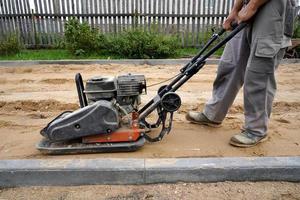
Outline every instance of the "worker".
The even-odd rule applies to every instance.
[[[286,48],[291,45],[291,41],[295,4],[294,0],[235,0],[234,5],[229,15],[223,24],[223,29],[230,30],[232,22],[247,22],[249,25],[228,42],[225,48],[218,67],[216,79],[213,84],[212,98],[206,104],[202,112],[191,111],[187,113],[186,118],[189,122],[215,127],[219,127],[224,119],[240,88],[244,85],[244,109],[245,123],[240,133],[235,134],[230,140],[231,145],[239,147],[250,147],[266,140],[267,136],[268,123],[270,116],[274,97],[276,90],[276,82],[274,73],[284,55]]]

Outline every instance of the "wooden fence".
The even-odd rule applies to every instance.
[[[212,27],[219,27],[229,12],[234,0],[0,0],[0,38],[8,34],[14,32],[19,33],[21,39],[26,46],[53,46],[60,42],[63,35],[65,22],[72,17],[78,18],[81,22],[86,21],[93,27],[104,33],[111,34],[117,34],[125,30],[138,27],[148,31],[155,31],[166,34],[173,34],[179,37],[183,46],[199,46],[203,45],[207,38]]]

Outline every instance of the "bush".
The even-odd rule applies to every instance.
[[[293,38],[300,38],[300,16],[298,16],[295,18],[294,29]]]
[[[18,37],[18,34],[10,34],[4,37],[0,41],[0,55],[12,55],[16,54],[20,52],[23,46],[22,45]]]
[[[300,37],[300,16],[297,16],[295,19],[294,29],[293,38],[295,38],[299,39]],[[300,47],[296,47],[295,51],[296,53],[296,57],[300,58],[299,57],[300,53]]]
[[[144,31],[138,29],[126,31],[117,36],[109,37],[107,47],[108,52],[118,55],[122,57],[131,58],[165,58],[175,54],[178,47],[178,42],[176,38],[171,36],[165,36],[160,34],[144,32]]]
[[[103,35],[99,33],[96,29],[92,29],[87,22],[80,23],[77,19],[71,19],[66,23],[65,28],[65,37],[66,45],[67,49],[71,51],[72,53],[76,55],[89,54],[93,52],[97,51],[103,48],[104,47],[105,39]]]
[[[55,42],[53,46],[54,49],[66,49],[66,42],[65,38],[60,36],[61,35],[54,35],[54,40]]]
[[[92,53],[98,53],[103,50],[111,54],[125,58],[165,58],[175,54],[178,47],[179,47],[177,39],[175,37],[152,33],[145,32],[141,30],[137,29],[126,31],[117,35],[112,36],[100,34],[96,29],[92,29],[87,22],[81,23],[75,19],[71,19],[66,23],[65,28],[65,44],[67,49],[73,54],[79,56]]]

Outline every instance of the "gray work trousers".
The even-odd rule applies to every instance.
[[[207,102],[203,112],[211,121],[218,122],[222,122],[240,89],[244,83],[244,108],[245,122],[244,129],[248,132],[258,136],[264,136],[267,132],[268,121],[271,113],[272,105],[276,89],[275,70],[284,54],[284,49],[282,49],[282,42],[284,31],[284,24],[286,0],[271,0],[261,8],[250,25],[243,30],[230,41],[226,45],[218,67],[217,76],[213,85],[213,89],[212,98]]]

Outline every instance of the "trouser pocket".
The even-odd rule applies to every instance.
[[[281,47],[281,40],[278,39],[274,37],[275,38],[272,37],[268,38],[260,38],[257,40],[256,47],[257,48],[253,49],[254,52],[251,57],[247,67],[251,71],[257,72],[260,73],[273,73],[275,70],[276,58],[279,51]]]

